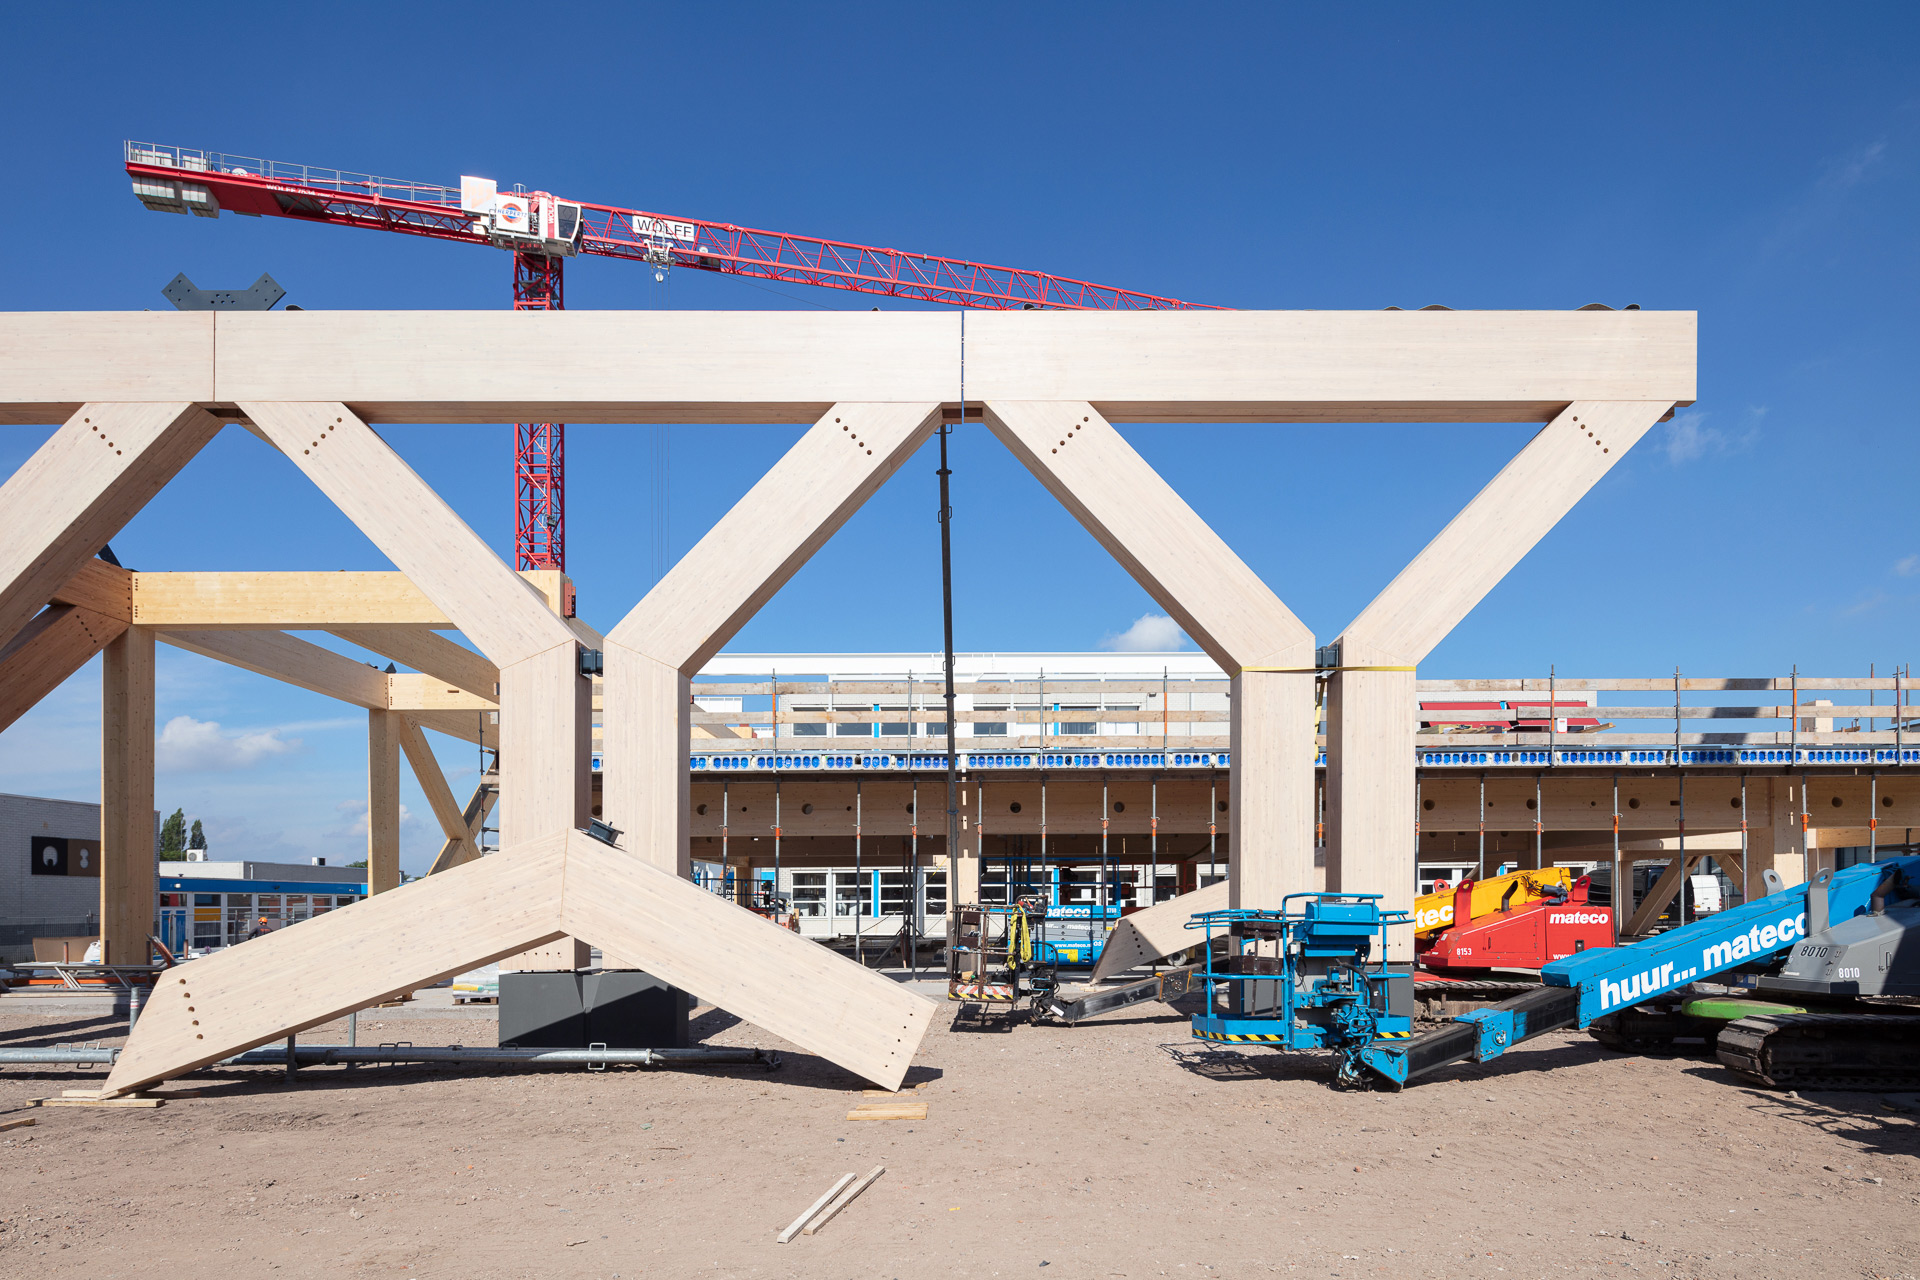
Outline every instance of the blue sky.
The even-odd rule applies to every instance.
[[[118,166],[125,137],[445,182],[469,172],[591,200],[1028,267],[1243,308],[1573,308],[1592,301],[1701,312],[1700,402],[1649,436],[1430,658],[1428,674],[1696,674],[1849,673],[1909,660],[1920,609],[1920,539],[1911,520],[1920,182],[1920,12],[1910,5],[1338,6],[732,6],[662,15],[624,6],[571,5],[531,32],[521,8],[326,5],[12,8],[0,77],[15,195],[5,209],[9,310],[165,308],[158,289],[179,270],[204,287],[242,287],[269,270],[305,308],[504,308],[509,260],[493,250],[263,219],[167,217],[142,210]],[[1126,434],[1322,638],[1330,638],[1531,434],[1523,426],[1146,426]],[[351,709],[162,648],[160,804],[203,817],[218,849],[257,856],[358,855],[365,720]],[[1154,606],[980,428],[954,441],[959,646],[1076,650],[1125,629]],[[379,553],[284,462],[243,432],[227,431],[114,544],[135,568],[387,568]],[[933,461],[911,463],[740,636],[736,648],[936,649],[940,635]],[[585,617],[606,628],[651,584],[652,430],[607,426],[570,429],[570,559]],[[0,737],[0,791],[97,798],[98,674],[92,666]],[[669,552],[682,553],[797,435],[795,428],[701,427],[669,430]],[[591,259],[568,271],[573,309],[866,309],[865,297],[680,272],[663,286],[636,265]],[[391,428],[393,445],[504,555],[510,548],[509,427]],[[418,869],[438,840],[409,778],[406,865]],[[0,430],[0,475],[16,469],[48,432]],[[472,786],[473,749],[441,751],[457,792]]]

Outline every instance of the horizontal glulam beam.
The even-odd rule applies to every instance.
[[[12,314],[0,320],[0,422],[62,421],[83,399],[191,399],[231,416],[243,401],[345,401],[363,420],[379,422],[813,422],[840,400],[951,402],[959,373],[960,317],[952,313],[420,312],[219,313],[195,328],[173,315]],[[969,399],[1088,400],[1111,421],[1546,421],[1576,399],[1693,401],[1697,320],[1692,312],[1525,311],[970,312],[966,318],[966,374]]]

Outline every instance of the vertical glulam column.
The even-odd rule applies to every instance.
[[[155,908],[154,685],[154,632],[144,627],[131,627],[104,649],[102,671],[102,786],[99,860],[100,882],[100,924],[105,964],[146,964]]]

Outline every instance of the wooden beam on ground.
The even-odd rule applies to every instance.
[[[569,836],[568,873],[563,922],[569,931],[770,1033],[790,1041],[886,1089],[897,1089],[932,1020],[935,1005],[899,984],[654,865],[640,855],[574,833]]]
[[[102,671],[100,914],[103,962],[111,964],[147,964],[155,901],[156,846],[154,795],[155,709],[155,656],[153,632],[130,626],[107,646]]]
[[[1192,638],[1232,676],[1232,882],[1234,907],[1278,908],[1285,894],[1313,889],[1313,634],[1088,402],[1030,403],[988,401],[986,411],[989,427]]]
[[[1152,905],[1121,918],[1107,938],[1092,973],[1092,980],[1097,982],[1205,942],[1205,933],[1186,929],[1186,923],[1194,914],[1231,907],[1229,881],[1224,880]]]
[[[404,716],[381,708],[368,711],[367,816],[368,825],[367,844],[368,893],[377,894],[397,888],[400,884],[399,809],[399,749]]]
[[[103,1090],[111,1096],[131,1092],[477,967],[557,935],[567,838],[559,832],[511,851],[511,856],[488,858],[314,918],[168,970],[161,977]]]
[[[897,1089],[932,1020],[934,1004],[895,983],[621,850],[578,833],[555,833],[486,858],[166,971],[107,1081],[102,1096],[119,1096],[306,1029],[572,931],[642,965],[649,972],[884,1088]]]
[[[490,701],[496,701],[499,693],[499,671],[497,666],[484,657],[429,630],[406,627],[328,627],[334,635],[447,684]]]
[[[138,624],[166,629],[225,629],[314,630],[357,625],[451,629],[456,624],[403,574],[391,571],[289,572],[187,572],[139,572],[132,575],[133,620]]]
[[[77,605],[128,623],[132,621],[131,601],[132,575],[127,569],[93,557],[85,561],[51,598],[51,603]]]
[[[362,421],[339,403],[266,403],[249,400],[240,407],[279,447],[481,651],[500,667],[574,640],[566,625],[546,607],[540,591],[513,572],[405,462]]]
[[[0,650],[0,730],[4,730],[57,688],[128,628],[124,621],[75,605],[55,605],[43,611]]]
[[[690,736],[691,678],[931,435],[938,423],[937,402],[899,404],[835,404],[748,492],[605,638],[602,808],[607,822],[623,832],[622,843],[663,869],[690,874],[687,756]]]
[[[403,718],[399,735],[399,743],[447,841],[465,848],[455,851],[450,865],[459,865],[477,856],[471,849],[471,836],[462,808],[454,799],[438,760],[417,724]],[[436,867],[447,857],[444,849],[441,858],[436,859]]]
[[[220,423],[189,402],[82,405],[0,488],[0,645],[13,638],[219,430]],[[19,352],[0,341],[0,386],[12,379]],[[94,370],[101,368],[100,354],[95,352]]]
[[[388,705],[387,676],[373,668],[296,637],[273,631],[182,630],[158,632],[159,639],[169,645],[365,708],[385,710]]]

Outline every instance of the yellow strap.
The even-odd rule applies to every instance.
[[[1294,674],[1318,674],[1349,671],[1374,672],[1412,672],[1418,669],[1414,666],[1343,666],[1296,668],[1259,667],[1251,666],[1239,668],[1244,672]]]

